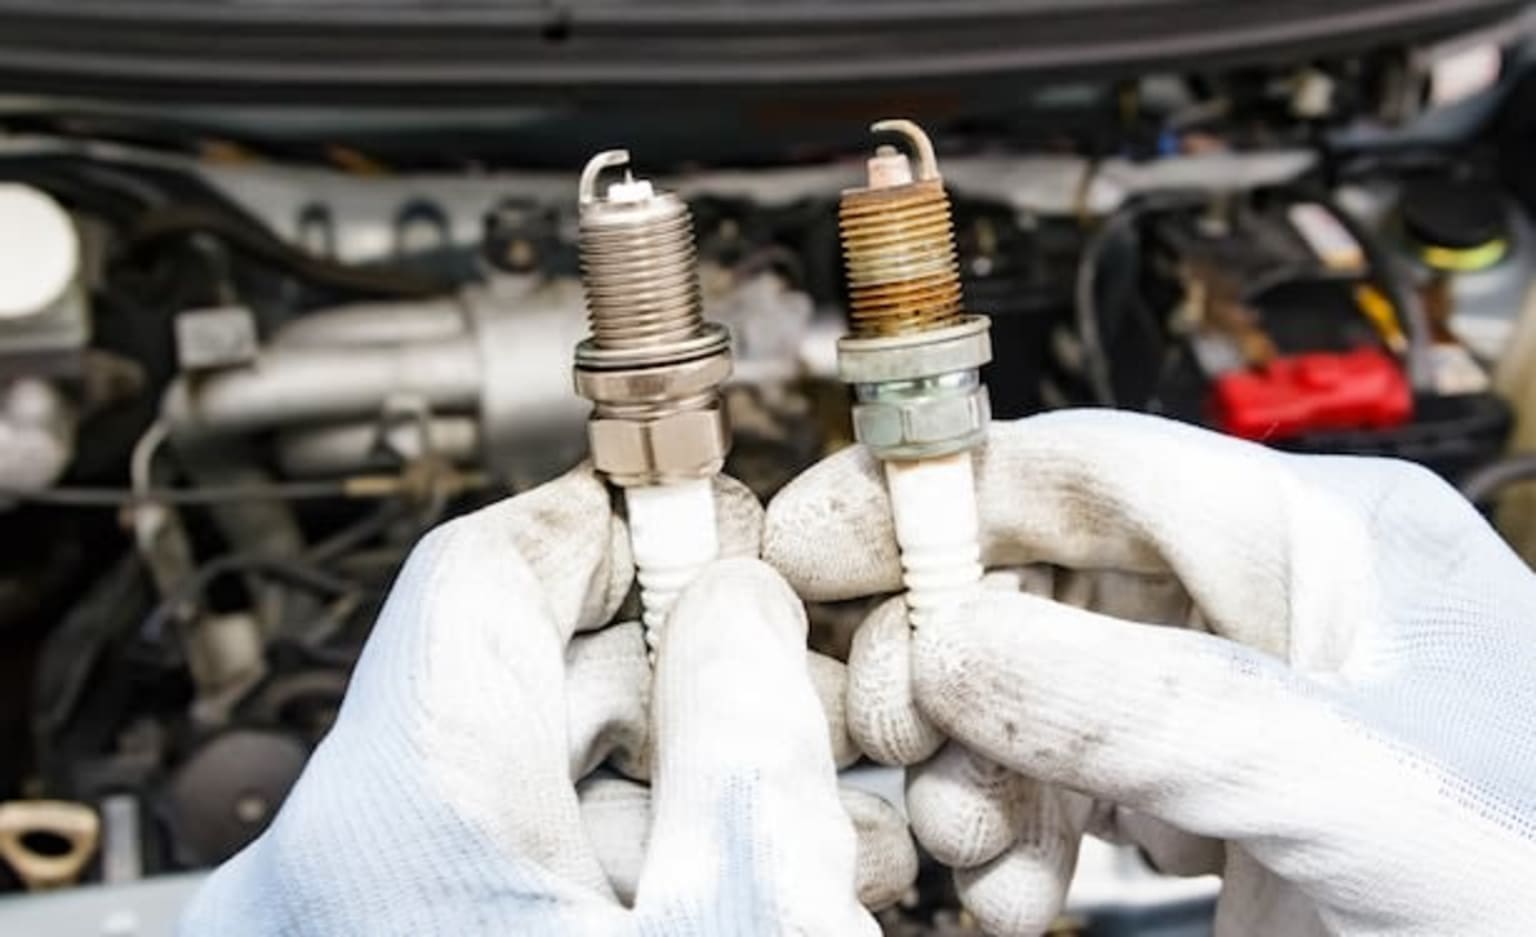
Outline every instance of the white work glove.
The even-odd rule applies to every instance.
[[[360,660],[339,716],[267,832],[209,879],[182,923],[187,935],[868,934],[876,927],[858,899],[892,900],[915,874],[915,856],[899,813],[868,795],[838,794],[829,724],[807,668],[806,619],[796,597],[771,569],[754,559],[727,559],[707,569],[676,604],[652,681],[640,628],[634,622],[605,628],[632,586],[633,570],[624,523],[610,509],[610,491],[588,471],[578,470],[546,486],[441,526],[412,551]],[[725,553],[756,554],[762,510],[739,483],[721,481],[716,493]],[[611,773],[581,779],[604,758],[631,776],[652,776],[652,790]],[[839,682],[821,661],[822,682]]]
[[[1388,460],[1291,456],[1152,417],[1081,410],[995,425],[977,464],[985,565],[1013,572],[954,614],[911,633],[896,603],[877,609],[856,637],[850,662],[849,722],[857,743],[890,761],[915,761],[945,748],[909,773],[908,806],[919,841],[953,864],[962,901],[997,934],[1039,933],[1059,908],[1084,828],[1139,842],[1170,871],[1224,873],[1217,934],[1514,935],[1536,932],[1536,578],[1454,490],[1422,468]],[[835,455],[787,487],[769,507],[763,553],[808,600],[834,600],[899,591],[900,569],[881,473],[865,451]]]

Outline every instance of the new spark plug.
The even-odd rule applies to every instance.
[[[575,348],[576,391],[594,403],[587,430],[594,467],[624,492],[641,596],[646,640],[654,656],[669,611],[684,587],[719,551],[711,480],[723,467],[730,439],[718,388],[731,373],[730,337],[722,326],[703,320],[690,210],[677,195],[660,191],[628,171],[599,194],[599,177],[630,162],[627,151],[613,150],[594,155],[583,171],[579,186],[581,273],[589,311],[590,335]]]
[[[880,146],[867,165],[867,186],[844,191],[840,206],[840,229],[848,289],[851,330],[838,345],[839,374],[854,390],[853,422],[856,438],[883,460],[903,569],[910,620],[916,626],[980,581],[982,573],[971,451],[984,440],[991,409],[978,369],[990,360],[989,319],[964,311],[952,229],[951,209],[930,141],[918,125],[906,120],[887,120],[872,125],[875,133],[897,133],[906,139],[918,164],[891,146]]]

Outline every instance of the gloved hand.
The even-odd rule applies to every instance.
[[[1292,456],[1154,418],[1085,410],[996,425],[977,466],[985,564],[1012,572],[955,614],[911,634],[897,604],[882,605],[860,629],[850,660],[849,720],[856,742],[893,761],[937,756],[909,772],[908,805],[917,838],[956,864],[961,899],[997,934],[1038,933],[1057,910],[1085,827],[1146,844],[1154,859],[1177,872],[1223,871],[1217,934],[1536,934],[1536,582],[1536,578],[1451,488],[1421,468],[1386,460]],[[769,509],[763,553],[807,599],[830,600],[897,592],[901,574],[881,476],[866,452],[835,455],[781,492]]]
[[[876,930],[857,893],[888,898],[906,888],[916,865],[900,814],[868,795],[838,795],[828,722],[807,669],[804,610],[778,576],[755,559],[728,559],[708,569],[677,603],[652,682],[639,625],[607,626],[630,588],[633,572],[624,525],[610,510],[610,492],[588,471],[579,470],[539,489],[448,523],[425,538],[408,559],[360,660],[339,716],[267,832],[209,879],[184,919],[183,932],[196,935],[493,934],[860,934]],[[739,483],[721,482],[717,495],[725,553],[756,555],[762,510]],[[651,791],[617,775],[582,776],[610,754],[621,771],[653,780]],[[857,853],[853,812],[868,848]]]

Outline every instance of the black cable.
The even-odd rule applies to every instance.
[[[303,560],[252,554],[231,554],[211,561],[196,570],[161,600],[143,621],[138,633],[152,638],[162,633],[184,606],[200,604],[208,587],[217,579],[227,574],[251,572],[264,573],[322,594],[343,595],[361,591],[361,587],[351,580],[334,575]]]
[[[1336,217],[1345,229],[1361,246],[1367,265],[1380,288],[1402,320],[1407,340],[1406,358],[1409,381],[1418,390],[1430,389],[1433,381],[1433,366],[1431,360],[1432,329],[1417,290],[1404,285],[1399,260],[1384,248],[1373,232],[1369,231],[1330,197],[1325,196],[1320,200],[1323,207]]]
[[[446,284],[403,271],[352,266],[313,256],[273,235],[267,230],[249,225],[222,212],[196,206],[178,205],[153,210],[142,216],[129,234],[124,253],[129,255],[167,240],[198,234],[211,235],[238,251],[315,285],[350,293],[387,298],[421,299],[444,295],[450,290]]]
[[[1116,398],[1110,373],[1110,361],[1100,326],[1097,296],[1099,266],[1102,255],[1111,241],[1133,227],[1141,213],[1131,210],[1120,210],[1113,214],[1091,235],[1085,244],[1076,270],[1074,304],[1079,336],[1083,348],[1085,373],[1097,403],[1102,406],[1116,406]]]
[[[1514,483],[1536,479],[1536,453],[1527,452],[1511,455],[1482,467],[1469,475],[1460,483],[1459,488],[1463,495],[1474,504],[1485,504],[1502,489]]]
[[[397,498],[415,491],[412,481],[404,477],[385,475],[326,480],[253,483],[175,488],[160,487],[139,489],[116,487],[62,486],[35,490],[0,485],[0,503],[15,502],[70,507],[111,508],[147,503],[159,503],[187,506],[218,504],[232,501],[348,499],[373,501]],[[482,476],[457,476],[439,497],[489,487],[492,483]]]
[[[36,658],[32,716],[33,737],[38,751],[46,760],[52,742],[70,721],[97,665],[113,642],[121,639],[133,625],[132,612],[147,606],[153,598],[150,585],[137,555],[126,553],[103,575],[84,589],[83,594],[46,638]]]
[[[316,286],[368,297],[414,299],[439,296],[451,291],[447,284],[405,271],[355,266],[313,256],[278,237],[257,216],[189,176],[106,160],[90,160],[71,154],[42,155],[0,156],[0,178],[13,179],[40,187],[85,212],[97,214],[128,232],[124,255],[131,256],[141,248],[200,233],[212,235],[245,255],[268,264]]]
[[[375,499],[396,496],[396,491],[354,491],[344,481],[326,480],[186,488],[152,488],[140,490],[106,487],[58,487],[36,490],[0,486],[0,502],[11,501],[59,506],[112,508],[142,503],[163,503],[177,505],[200,505],[249,500],[307,500],[342,497]]]
[[[1370,277],[1385,296],[1401,320],[1407,341],[1406,370],[1410,384],[1417,390],[1433,390],[1433,365],[1431,359],[1432,332],[1427,314],[1416,290],[1405,284],[1399,260],[1380,242],[1375,233],[1369,230],[1320,187],[1297,185],[1286,189],[1294,198],[1317,203],[1334,217],[1361,249]]]
[[[1370,147],[1348,150],[1339,150],[1325,146],[1324,165],[1331,167],[1333,180],[1354,179],[1387,173],[1398,174],[1441,171],[1464,160],[1467,156],[1460,148],[1452,149],[1432,144],[1412,144],[1408,146]]]
[[[136,192],[125,192],[79,172],[71,171],[68,166],[0,159],[0,179],[23,183],[47,192],[75,211],[97,217],[111,224],[127,228],[147,207]]]
[[[388,501],[309,548],[305,553],[306,562],[324,563],[352,550],[388,529],[390,525],[403,518],[408,514],[407,504],[399,501]]]
[[[1097,298],[1100,262],[1109,245],[1117,238],[1129,232],[1146,216],[1154,212],[1187,208],[1209,197],[1196,193],[1170,191],[1140,196],[1121,205],[1090,235],[1079,256],[1074,288],[1074,310],[1079,338],[1083,346],[1086,376],[1096,403],[1102,406],[1117,406],[1116,396],[1110,374],[1111,364],[1103,332]]]

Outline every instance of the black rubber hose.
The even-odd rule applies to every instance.
[[[1313,186],[1292,186],[1284,190],[1299,200],[1316,202],[1329,212],[1359,245],[1372,280],[1385,296],[1401,320],[1407,340],[1406,371],[1410,382],[1416,390],[1433,391],[1433,367],[1430,359],[1432,339],[1431,326],[1417,292],[1405,280],[1399,259],[1381,243],[1380,239],[1340,205],[1329,193]]]
[[[308,548],[305,554],[306,561],[313,563],[326,563],[360,546],[389,529],[391,525],[404,518],[408,513],[406,503],[399,501],[387,501],[355,521]]]
[[[11,501],[68,507],[114,508],[139,503],[157,502],[179,505],[201,505],[250,500],[306,500],[348,497],[368,497],[371,493],[352,492],[343,481],[329,480],[183,488],[155,488],[142,490],[106,487],[58,487],[34,490],[0,486],[0,503]],[[377,497],[393,497],[397,492],[380,492]]]
[[[142,216],[129,234],[125,254],[129,255],[162,242],[195,234],[209,234],[237,251],[315,285],[349,293],[382,298],[420,299],[444,295],[450,291],[447,285],[432,279],[397,270],[352,266],[312,256],[263,230],[246,225],[217,211],[191,206],[174,206],[150,211]]]
[[[340,595],[361,591],[361,587],[352,581],[332,574],[304,560],[247,554],[231,554],[213,560],[199,568],[162,599],[144,620],[139,630],[140,635],[156,636],[163,632],[184,606],[199,606],[208,587],[222,576],[234,573],[254,572],[269,575],[321,594]]]
[[[241,253],[316,286],[372,298],[418,299],[444,295],[452,290],[448,284],[401,270],[350,265],[314,256],[277,237],[259,219],[216,191],[191,179],[105,161],[93,162],[68,154],[44,156],[0,156],[0,178],[17,180],[42,188],[81,211],[98,215],[126,231],[122,256],[132,257],[142,249],[195,234],[208,234]]]
[[[1117,207],[1088,237],[1080,254],[1075,275],[1074,308],[1078,336],[1083,347],[1085,376],[1098,406],[1118,406],[1111,374],[1112,368],[1103,327],[1105,320],[1098,299],[1101,260],[1109,245],[1117,238],[1132,232],[1143,219],[1158,212],[1179,210],[1202,204],[1209,196],[1199,193],[1172,190],[1165,192],[1140,195]]]
[[[1485,504],[1505,487],[1523,481],[1536,480],[1536,451],[1511,455],[1483,467],[1471,473],[1458,485],[1462,493],[1473,504]]]
[[[1111,364],[1101,328],[1100,311],[1097,299],[1100,259],[1111,240],[1132,228],[1141,215],[1138,211],[1122,210],[1115,213],[1088,237],[1081,254],[1075,276],[1074,308],[1080,341],[1083,347],[1085,376],[1098,405],[1113,407],[1117,403],[1111,376]]]

